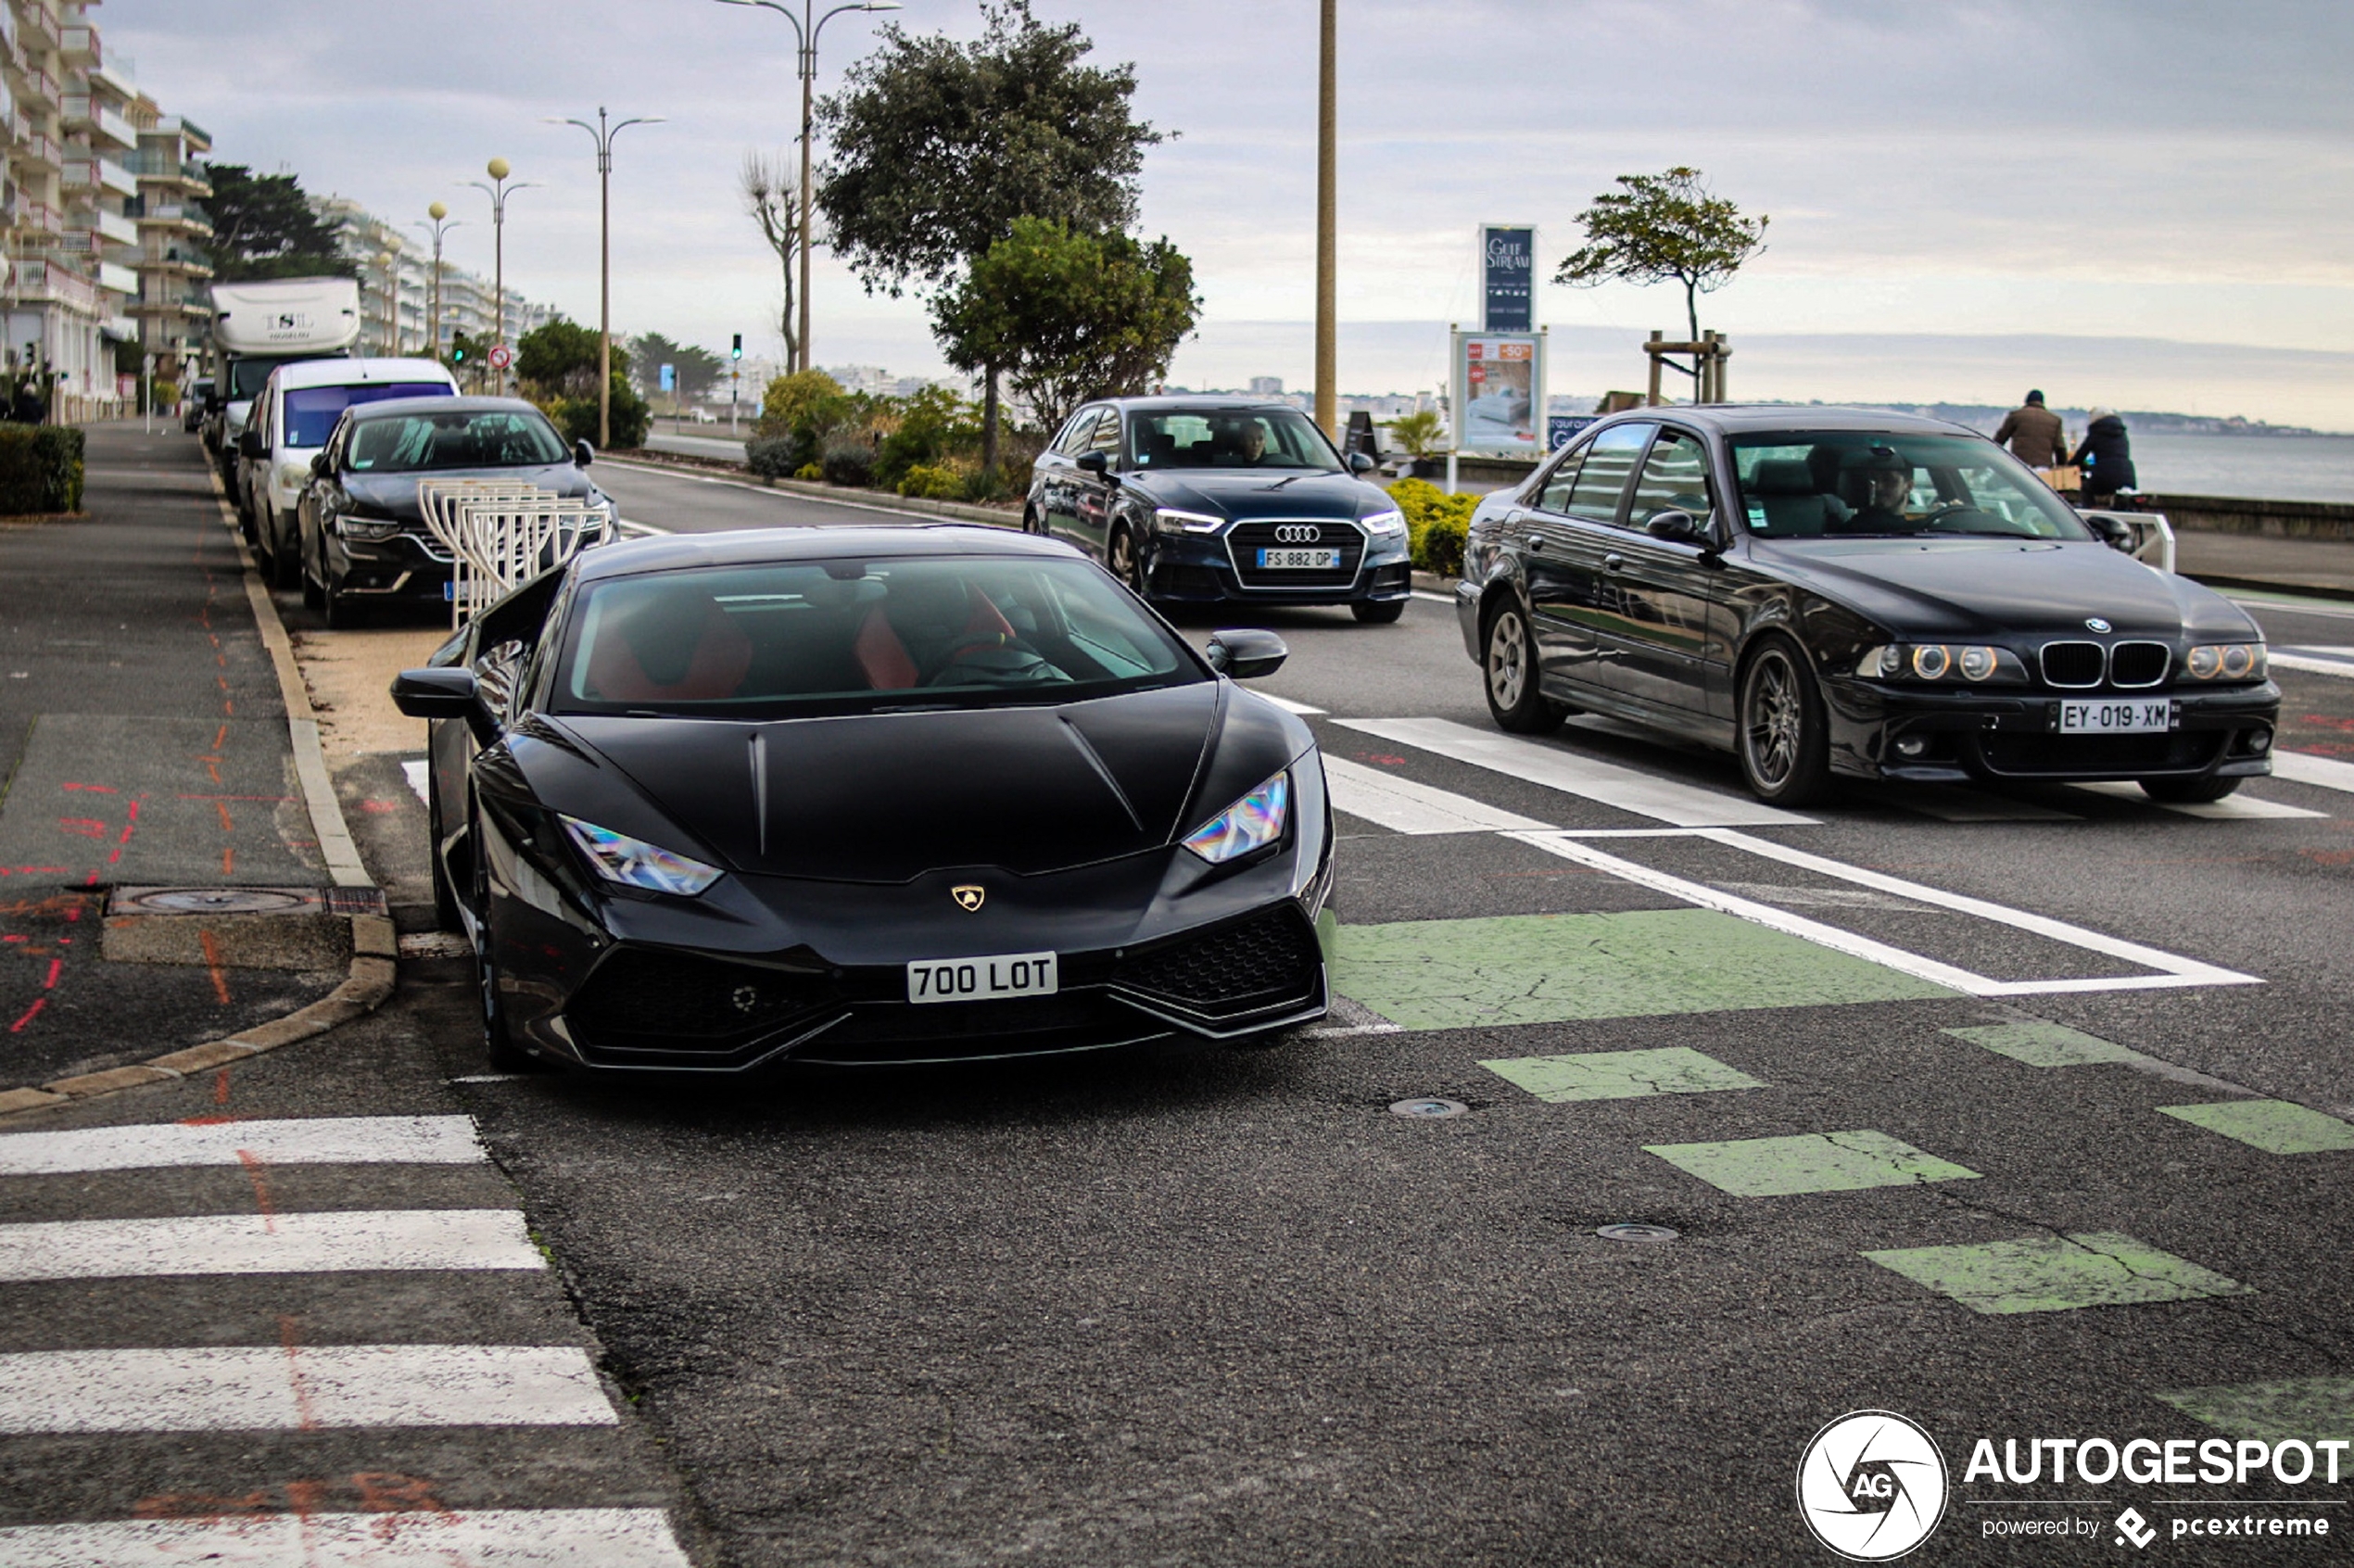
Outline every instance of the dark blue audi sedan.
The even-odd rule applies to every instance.
[[[1408,537],[1403,517],[1387,493],[1361,476],[1373,466],[1361,453],[1345,460],[1319,427],[1290,405],[1257,399],[1197,396],[1112,398],[1091,402],[1073,414],[1036,462],[1024,511],[1024,529],[1064,539],[1089,552],[1146,600],[1166,603],[1233,601],[1349,607],[1360,621],[1384,623],[1398,620],[1411,591]]]

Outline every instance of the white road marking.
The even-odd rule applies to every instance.
[[[2354,662],[2349,662],[2275,650],[2268,653],[2268,661],[2271,666],[2346,678],[2354,678]]]
[[[430,764],[428,759],[409,759],[402,762],[400,765],[409,786],[421,801],[430,805],[428,776]]]
[[[68,1279],[366,1271],[538,1271],[547,1265],[527,1236],[520,1210],[474,1209],[304,1212],[0,1224],[0,1282]]]
[[[2299,614],[2308,614],[2330,618],[2354,619],[2354,607],[2340,602],[2295,598],[2291,596],[2260,597],[2225,594],[2232,602],[2251,610],[2265,610]]]
[[[617,533],[626,537],[666,537],[674,531],[664,526],[624,518],[617,521]]]
[[[264,1164],[382,1163],[451,1164],[482,1163],[487,1158],[469,1118],[461,1115],[235,1120],[207,1125],[147,1124],[0,1135],[0,1177],[171,1167],[242,1164],[248,1157]]]
[[[250,1431],[391,1426],[618,1425],[588,1353],[580,1347],[450,1345],[212,1347],[28,1352],[0,1356],[0,1433]]]
[[[158,1568],[201,1562],[215,1568],[449,1568],[453,1563],[489,1568],[690,1568],[660,1509],[604,1509],[238,1515],[0,1527],[0,1560],[17,1568]]]
[[[1451,606],[1457,602],[1451,595],[1442,594],[1415,588],[1412,593],[1413,599]]]
[[[2213,803],[2167,803],[2153,800],[2132,782],[2086,782],[2070,787],[2146,806],[2156,806],[2185,816],[2215,820],[2246,820],[2325,817],[2329,814],[2236,794]]]
[[[1350,728],[1588,800],[1622,811],[1683,827],[1786,826],[1815,825],[1814,820],[1740,797],[1691,786],[1583,755],[1564,748],[1433,718],[1341,719],[1336,722]]]
[[[2261,983],[2261,980],[2052,918],[1879,873],[1739,832],[1718,829],[1697,834],[1728,847],[1902,898],[1967,915],[2159,971],[2150,975],[2012,981],[1998,980],[1749,899],[1614,856],[1563,834],[1518,833],[1508,835],[1552,854],[1705,907],[1712,908],[1858,956],[1969,995],[1997,996]]]
[[[1550,825],[1487,805],[1481,802],[1326,754],[1323,763],[1335,809],[1406,835],[1424,835],[1518,829],[1545,829]]]
[[[1303,1038],[1332,1038],[1373,1035],[1403,1032],[1402,1026],[1387,1023],[1310,1028],[1299,1031]]]
[[[2301,784],[2342,791],[2354,791],[2354,764],[2298,752],[2276,750],[2272,754],[2273,776]]]
[[[1264,692],[1256,692],[1258,696],[1288,713],[1302,716],[1324,715],[1327,710],[1279,697]]]

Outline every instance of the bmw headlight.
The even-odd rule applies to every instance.
[[[2204,681],[2221,679],[2234,681],[2263,679],[2267,673],[2266,648],[2260,643],[2232,644],[2195,646],[2189,650],[2185,662],[2185,671],[2195,679]]]
[[[719,869],[654,845],[573,817],[559,815],[568,835],[602,879],[625,886],[681,896],[697,896],[719,878]]]
[[[1874,647],[1864,653],[1855,666],[1855,674],[1862,678],[1885,680],[1905,677],[1930,683],[1968,684],[2025,683],[2029,676],[2023,661],[2008,649],[1985,645],[1892,644]]]
[[[1289,789],[1288,772],[1278,774],[1242,797],[1209,823],[1182,841],[1185,847],[1210,864],[1221,864],[1274,842],[1283,833],[1287,818]]]
[[[1228,520],[1222,517],[1174,509],[1159,508],[1154,513],[1156,530],[1168,533],[1213,531],[1225,526]]]
[[[1392,509],[1360,519],[1361,525],[1369,534],[1377,537],[1392,537],[1404,534],[1407,525],[1401,510]]]

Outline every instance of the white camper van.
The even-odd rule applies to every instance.
[[[358,281],[335,276],[213,284],[213,343],[217,360],[212,410],[208,411],[203,435],[234,490],[238,438],[248,420],[251,402],[277,365],[308,360],[348,356],[358,338],[361,323]]]

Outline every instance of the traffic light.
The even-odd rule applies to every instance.
[[[743,355],[743,340],[741,333],[733,335],[731,352],[731,359],[740,360]]]
[[[453,362],[462,363],[466,357],[466,348],[462,341],[453,346]]]

